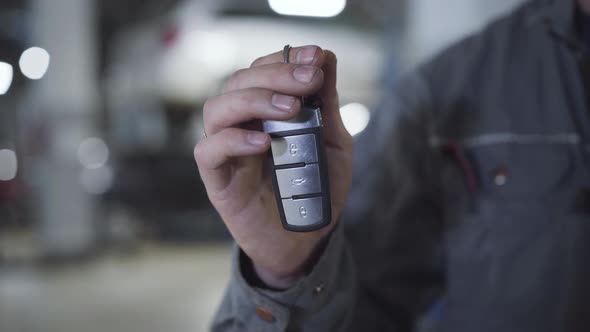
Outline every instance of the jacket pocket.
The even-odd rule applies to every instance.
[[[522,144],[510,143],[481,146],[466,149],[466,154],[476,172],[479,187],[478,192],[485,196],[496,199],[542,200],[544,198],[550,198],[567,187],[575,176],[575,165],[577,150],[575,145],[559,144]]]
[[[552,315],[551,310],[560,311],[562,285],[567,284],[565,275],[571,267],[570,261],[563,258],[576,254],[570,248],[571,243],[580,243],[578,237],[583,229],[590,230],[590,217],[575,215],[574,208],[575,194],[588,180],[586,171],[580,168],[579,152],[575,145],[559,144],[499,144],[473,147],[464,150],[478,181],[477,191],[469,195],[466,207],[459,215],[460,221],[446,232],[447,268],[448,283],[446,299],[449,324],[453,326],[469,325],[476,326],[478,321],[485,321],[496,324],[491,330],[502,330],[510,322],[533,326],[531,318]]]

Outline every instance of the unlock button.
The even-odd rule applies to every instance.
[[[301,195],[321,193],[320,171],[319,170],[318,164],[313,164],[302,167],[297,167],[293,168],[276,170],[276,173],[279,190],[282,198],[290,198],[294,196]]]
[[[313,134],[302,134],[304,135],[299,135],[273,138],[271,144],[272,153],[275,165],[283,165],[301,163],[317,163],[318,161],[317,151],[315,137]]]

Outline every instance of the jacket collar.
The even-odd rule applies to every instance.
[[[581,54],[588,51],[586,45],[581,41],[579,36],[576,32],[576,24],[577,0],[533,0],[527,12],[528,16],[527,22],[531,25],[542,25],[550,36],[563,43],[571,50],[580,55]]]
[[[529,19],[533,22],[539,22],[550,26],[551,29],[564,36],[573,37],[575,33],[575,24],[576,0],[533,0],[533,5],[529,13]]]

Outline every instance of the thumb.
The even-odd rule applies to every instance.
[[[322,114],[324,129],[326,143],[330,145],[341,145],[344,140],[342,138],[350,135],[345,128],[340,113],[339,106],[338,93],[336,88],[337,74],[337,59],[335,54],[329,50],[324,50],[325,60],[322,69],[324,73],[324,83],[319,93],[320,96],[323,103],[322,108]]]

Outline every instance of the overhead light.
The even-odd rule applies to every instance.
[[[7,149],[0,149],[0,181],[8,181],[12,180],[16,177],[18,166],[17,157],[15,152],[11,150]]]
[[[12,83],[13,79],[13,69],[11,65],[7,63],[3,62],[0,62],[0,95],[2,95],[6,94],[10,87]]]
[[[269,4],[272,10],[279,14],[284,15],[320,17],[332,17],[338,15],[343,11],[346,5],[346,0],[269,0]]]
[[[49,53],[45,49],[38,47],[31,47],[23,52],[19,60],[19,66],[23,75],[30,79],[36,80],[40,79],[44,76],[47,71],[49,65],[50,57]]]
[[[369,122],[370,118],[370,113],[368,109],[365,105],[358,103],[350,103],[340,108],[341,116],[345,127],[350,134],[354,136],[362,132],[367,126]]]

